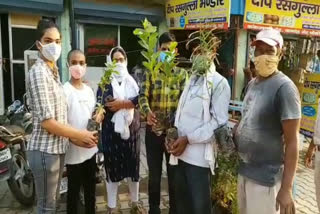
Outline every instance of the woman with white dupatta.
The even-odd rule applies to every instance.
[[[98,103],[102,99],[106,112],[102,121],[102,133],[101,137],[102,143],[102,147],[105,158],[105,167],[107,179],[108,211],[109,214],[117,213],[117,197],[119,182],[127,178],[132,204],[131,213],[134,214],[146,213],[139,201],[139,173],[140,151],[140,144],[138,139],[140,124],[138,111],[135,109],[138,104],[139,89],[137,83],[128,72],[127,67],[127,56],[124,50],[120,47],[115,47],[110,51],[109,62],[116,61],[116,70],[118,73],[113,75],[112,81],[110,85],[106,85],[106,89],[103,95],[100,88],[97,93]],[[103,118],[98,116],[97,122]]]

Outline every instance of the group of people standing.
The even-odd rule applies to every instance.
[[[39,58],[29,71],[28,80],[28,93],[33,116],[34,128],[31,139],[27,146],[29,162],[34,176],[37,196],[37,214],[56,213],[60,182],[64,166],[66,163],[68,179],[67,214],[78,213],[77,207],[81,185],[84,190],[86,214],[95,214],[96,155],[99,138],[96,131],[87,131],[88,120],[93,119],[102,125],[101,140],[101,149],[104,153],[109,214],[117,213],[117,194],[119,182],[126,179],[129,187],[132,204],[131,213],[147,213],[139,201],[139,168],[140,148],[139,139],[140,117],[139,112],[146,116],[147,122],[145,141],[149,174],[148,186],[149,202],[149,214],[160,214],[161,178],[163,157],[166,157],[170,206],[169,214],[212,214],[210,174],[214,172],[215,165],[215,138],[214,131],[228,122],[228,109],[231,93],[228,81],[216,71],[214,62],[204,76],[192,75],[188,78],[183,78],[170,87],[170,94],[165,88],[165,83],[160,79],[153,78],[149,72],[145,72],[141,84],[137,84],[127,69],[128,58],[125,51],[120,47],[113,48],[110,52],[110,61],[116,62],[116,73],[112,74],[112,82],[103,89],[99,88],[96,97],[93,92],[82,80],[86,71],[86,57],[81,50],[71,50],[68,55],[68,67],[72,78],[62,86],[56,62],[61,55],[61,35],[56,24],[47,20],[41,20],[38,25],[36,43],[39,53]],[[283,43],[280,33],[274,30],[264,30],[257,35],[254,65],[257,71],[257,77],[250,81],[245,92],[243,117],[235,132],[235,139],[242,162],[239,173],[238,192],[240,214],[256,214],[258,209],[263,214],[294,214],[294,206],[291,194],[292,182],[297,162],[297,139],[300,116],[300,104],[298,92],[293,83],[277,69]],[[169,123],[177,128],[179,137],[168,149],[165,142],[166,133],[158,134],[152,128],[158,124],[157,111],[165,112]],[[171,33],[164,33],[159,38],[159,51],[166,52],[175,40]],[[96,112],[97,101],[104,106],[104,112]],[[183,72],[176,68],[174,72]]]
[[[56,213],[60,183],[64,167],[66,164],[68,181],[67,208],[67,214],[79,214],[78,207],[80,188],[84,189],[85,209],[86,214],[95,214],[96,206],[95,202],[96,180],[96,155],[98,151],[97,145],[99,140],[97,131],[87,131],[88,121],[93,119],[102,124],[101,140],[107,178],[108,208],[108,213],[115,213],[117,198],[117,191],[120,180],[128,179],[132,205],[131,213],[146,213],[139,201],[139,154],[140,148],[138,138],[139,122],[140,118],[136,110],[138,103],[139,88],[136,82],[129,74],[127,68],[127,57],[125,51],[119,47],[112,49],[110,53],[111,60],[116,62],[116,72],[113,76],[111,84],[106,86],[105,90],[99,89],[96,96],[91,88],[82,82],[86,71],[86,58],[82,50],[73,50],[68,53],[67,65],[71,76],[70,80],[63,85],[60,82],[58,69],[55,64],[61,53],[61,35],[57,26],[49,20],[41,20],[38,25],[38,34],[36,44],[39,50],[39,57],[28,73],[28,95],[30,99],[30,106],[32,111],[34,127],[31,138],[27,146],[27,154],[34,177],[37,197],[37,213]],[[102,116],[96,112],[96,104],[98,100],[105,108],[105,112]],[[106,101],[108,96],[114,97],[112,100]]]

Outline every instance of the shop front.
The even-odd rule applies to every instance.
[[[53,19],[57,18],[63,11],[63,0],[49,0],[45,1],[37,0],[26,0],[22,1],[16,0],[2,0],[0,3],[0,115],[4,113],[5,107],[11,104],[15,100],[21,100],[25,92],[26,85],[25,84],[25,69],[24,52],[27,50],[35,50],[36,27],[38,22],[43,16],[52,18]]]
[[[303,1],[301,0],[289,1],[285,0],[279,1],[270,1],[267,3],[263,1],[252,0],[247,3],[244,21],[244,28],[248,30],[249,34],[249,41],[252,41],[257,30],[260,30],[268,27],[272,27],[282,32],[285,41],[284,44],[284,56],[280,64],[280,69],[290,77],[295,80],[298,86],[297,78],[299,70],[303,69],[309,72],[315,72],[307,68],[308,61],[308,56],[312,58],[316,53],[319,48],[320,34],[320,21],[319,17],[320,11],[320,2],[316,0]],[[249,46],[248,57],[249,61],[253,56],[253,48]]]
[[[132,69],[139,61],[141,48],[138,42],[137,37],[133,35],[133,30],[138,27],[141,27],[142,21],[146,18],[152,22],[155,25],[159,26],[164,20],[164,5],[160,4],[155,1],[143,2],[135,0],[129,1],[122,1],[102,0],[91,1],[87,0],[76,0],[74,3],[74,9],[77,37],[77,47],[84,51],[87,58],[87,63],[88,67],[87,71],[86,78],[92,88],[97,89],[97,84],[102,75],[106,60],[106,57],[112,48],[119,45],[125,49],[128,55],[128,63],[129,73]]]
[[[166,12],[167,24],[171,32],[175,35],[178,42],[179,42],[178,47],[179,55],[180,59],[188,60],[192,54],[191,51],[186,48],[186,43],[190,34],[200,29],[215,29],[214,32],[217,37],[222,41],[218,52],[218,58],[216,62],[217,66],[217,70],[227,78],[232,88],[233,82],[232,69],[234,65],[234,54],[235,30],[229,30],[231,19],[230,15],[231,5],[231,0],[206,1],[200,0],[170,0],[166,2]]]
[[[316,54],[320,47],[320,2],[317,0],[307,0],[309,1],[297,0],[292,1],[286,0],[271,1],[257,0],[247,1],[244,19],[244,28],[248,30],[248,48],[247,61],[252,60],[254,49],[249,45],[254,38],[257,31],[265,28],[272,27],[281,31],[284,38],[284,54],[278,68],[293,80],[299,89],[302,100],[302,112],[301,133],[308,137],[312,137],[316,117],[318,109],[318,103],[320,78],[320,74],[315,74],[319,71],[315,70],[316,66],[310,66],[318,57]]]

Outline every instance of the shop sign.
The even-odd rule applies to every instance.
[[[209,28],[228,29],[230,21],[230,10],[231,0],[166,0],[166,16],[168,25],[170,29],[189,29]]]
[[[89,38],[88,41],[87,51],[86,52],[88,56],[105,55],[109,54],[109,53],[113,46],[114,47],[116,46],[117,42],[115,39],[111,38]]]
[[[279,30],[284,33],[292,34],[296,34],[306,36],[320,36],[320,0],[247,0],[246,3],[246,9],[244,19],[244,29],[260,30],[270,26]]]
[[[320,75],[318,74],[308,74],[306,77],[303,87],[300,89],[301,97],[301,105],[302,103],[301,109],[302,115],[300,132],[304,135],[310,137],[312,137],[314,132],[315,122],[317,118],[318,109],[318,105],[320,93]]]

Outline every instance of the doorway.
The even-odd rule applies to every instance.
[[[107,56],[112,48],[120,45],[126,51],[128,59],[128,70],[130,74],[133,68],[133,67],[137,65],[139,60],[141,60],[140,54],[141,48],[138,42],[138,38],[133,34],[134,29],[139,26],[108,25],[106,24],[78,24],[79,45],[81,50],[85,53],[87,60],[87,72],[85,78],[89,85],[96,91],[98,86],[98,83],[103,75],[105,63],[107,62]]]

